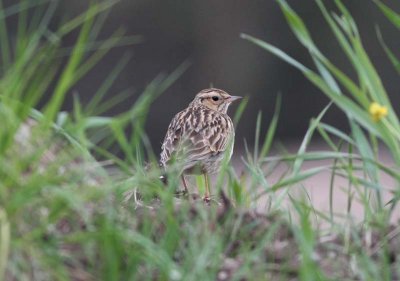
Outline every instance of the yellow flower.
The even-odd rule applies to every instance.
[[[386,116],[387,116],[388,112],[388,111],[387,107],[381,105],[376,102],[372,102],[369,108],[369,112],[372,118],[375,122],[379,121]]]

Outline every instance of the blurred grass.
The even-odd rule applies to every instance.
[[[63,23],[54,31],[47,28],[57,7],[57,1],[22,1],[10,7],[0,7],[0,46],[1,50],[0,87],[0,116],[2,123],[0,134],[0,280],[321,280],[391,280],[399,276],[398,263],[399,227],[389,223],[399,199],[399,122],[378,75],[362,45],[355,21],[340,1],[335,1],[340,15],[327,11],[322,1],[316,1],[333,33],[357,73],[356,81],[347,76],[319,51],[302,20],[285,1],[279,0],[279,4],[290,26],[301,43],[310,51],[317,71],[311,70],[272,45],[248,35],[242,37],[273,53],[297,68],[345,113],[350,124],[351,133],[344,132],[322,122],[328,106],[312,121],[297,154],[290,154],[284,151],[278,156],[270,156],[282,104],[278,95],[276,109],[265,138],[261,136],[262,112],[257,119],[256,141],[252,148],[247,145],[243,173],[239,174],[225,160],[213,191],[220,203],[207,206],[200,200],[190,200],[174,197],[180,179],[172,167],[167,187],[158,180],[157,156],[153,153],[143,126],[152,102],[178,79],[188,66],[185,62],[169,75],[157,75],[128,111],[112,117],[101,116],[106,110],[127,98],[130,89],[117,94],[110,100],[104,99],[115,79],[123,69],[130,55],[124,55],[99,87],[93,99],[85,106],[75,96],[73,112],[60,111],[64,99],[74,85],[104,57],[111,48],[140,42],[140,36],[126,36],[118,29],[111,38],[105,40],[97,38],[108,11],[116,1],[93,2],[84,13]],[[323,171],[331,173],[330,197],[331,211],[327,215],[313,208],[303,181]],[[348,210],[335,210],[332,201],[336,177],[344,177],[348,183]],[[395,181],[390,202],[383,202],[381,176],[383,172]],[[332,150],[307,152],[315,133],[320,134]],[[370,102],[377,102],[388,109],[388,115],[375,122],[369,112]],[[7,33],[7,17],[18,15],[18,36],[13,42]],[[380,162],[378,156],[381,142],[392,154],[396,165],[390,166]],[[363,221],[353,221],[351,207],[354,200],[361,201],[365,214]],[[62,38],[75,30],[80,30],[75,46],[66,48],[61,44]],[[323,159],[332,160],[332,165],[307,169],[302,168],[305,161],[316,161]],[[377,0],[377,5],[393,23],[399,22],[400,16]],[[280,164],[286,169],[277,182],[270,182],[270,175],[275,174]],[[235,125],[239,121],[247,102],[245,98],[234,116]],[[38,102],[50,91],[52,97],[39,109]],[[388,48],[383,48],[395,66],[399,63]],[[328,222],[328,227],[315,226],[314,218]],[[269,203],[263,210],[257,206],[261,197]],[[292,196],[292,190],[304,191],[299,198]]]

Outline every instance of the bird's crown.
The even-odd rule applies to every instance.
[[[230,104],[234,101],[242,97],[236,96],[231,96],[226,92],[220,89],[214,88],[208,88],[210,89],[205,89],[201,91],[196,95],[194,99],[190,105],[193,106],[204,106],[210,109],[223,113],[227,113],[227,110]]]

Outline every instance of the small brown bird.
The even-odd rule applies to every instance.
[[[216,173],[219,169],[226,149],[230,149],[229,158],[231,157],[233,150],[234,134],[235,136],[234,127],[231,119],[227,114],[228,107],[232,102],[241,98],[238,96],[232,96],[220,89],[211,88],[200,91],[186,109],[175,115],[170,124],[162,145],[162,150],[160,160],[160,165],[165,169],[173,158],[181,167],[181,177],[186,192],[189,192],[184,174],[204,174],[206,187],[204,201],[210,202],[209,174]]]

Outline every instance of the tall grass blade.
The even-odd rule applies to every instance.
[[[385,4],[379,0],[373,0],[373,1],[379,8],[386,17],[396,28],[400,29],[400,15],[390,8]]]
[[[262,161],[262,159],[264,159],[268,153],[272,145],[273,139],[276,131],[281,105],[281,97],[282,96],[278,95],[275,106],[275,111],[269,125],[268,129],[261,151],[258,155],[258,162]]]
[[[387,56],[391,62],[398,74],[400,74],[400,62],[399,60],[392,51],[386,44],[382,36],[382,34],[379,28],[377,27],[376,26],[376,31],[378,39]]]
[[[3,72],[5,72],[8,68],[10,66],[11,60],[12,55],[11,50],[7,25],[5,13],[5,10],[3,6],[3,0],[0,0],[0,46]]]

